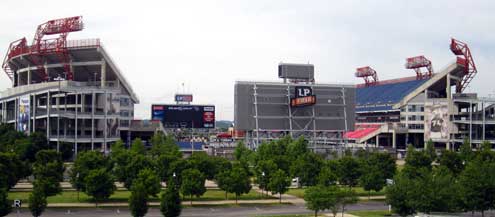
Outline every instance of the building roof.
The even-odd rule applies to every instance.
[[[344,136],[345,139],[357,140],[361,139],[370,134],[380,129],[381,125],[379,124],[369,124],[365,125],[356,125],[356,129],[354,131],[350,131],[345,133]]]
[[[400,101],[404,97],[428,80],[429,79],[417,80],[405,79],[390,83],[386,82],[371,86],[365,87],[358,87],[356,90],[356,112],[366,112],[383,111],[392,110],[392,106]]]
[[[128,130],[135,132],[149,132],[164,131],[163,128],[163,127],[160,121],[150,120],[132,120],[130,125],[130,129]]]

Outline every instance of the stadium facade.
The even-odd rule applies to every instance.
[[[429,140],[433,141],[437,148],[456,149],[468,138],[474,147],[485,141],[495,144],[495,99],[480,98],[474,93],[463,93],[467,86],[477,72],[471,54],[467,45],[452,38],[450,49],[457,57],[455,61],[439,71],[426,76],[418,73],[416,77],[409,77],[391,80],[379,81],[357,85],[356,98],[356,123],[355,130],[346,133],[345,138],[351,143],[367,146],[377,146],[398,150],[404,150],[409,143],[417,147],[423,147]]]
[[[345,132],[354,129],[355,89],[354,85],[330,84],[320,84],[314,82],[314,76],[313,65],[301,64],[280,64],[279,69],[279,77],[284,79],[284,82],[237,81],[235,85],[234,108],[234,130],[244,132],[246,143],[255,149],[260,143],[289,135],[295,138],[301,136],[307,137],[312,148],[323,148],[327,145],[341,143]]]
[[[74,145],[75,155],[79,151],[93,149],[108,151],[109,145],[119,139],[128,132],[134,115],[134,104],[138,102],[138,98],[115,63],[110,57],[98,39],[72,40],[66,40],[68,32],[82,30],[82,17],[73,17],[49,21],[39,26],[33,44],[27,45],[26,40],[22,39],[14,42],[10,45],[3,64],[3,69],[12,81],[12,87],[0,93],[0,122],[12,125],[19,131],[29,134],[35,132],[45,133],[51,145],[58,149],[61,143],[70,143]],[[45,35],[57,35],[59,38],[43,39]]]

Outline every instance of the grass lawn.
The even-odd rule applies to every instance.
[[[372,211],[353,211],[347,212],[350,214],[361,217],[379,217],[388,216],[391,214],[386,210],[374,210]]]
[[[64,191],[60,194],[46,198],[48,203],[68,203],[89,202],[89,203],[93,202],[89,196],[82,192],[79,193],[79,201],[77,198],[77,191]],[[214,189],[210,189],[201,197],[197,198],[193,196],[193,201],[206,201],[225,200],[225,192],[220,190]],[[106,202],[128,202],[128,198],[130,197],[130,191],[115,191],[113,195]],[[262,199],[260,194],[253,190],[252,190],[247,194],[241,195],[238,200],[247,200],[268,199],[272,199],[275,197],[268,196],[264,196]],[[15,199],[19,199],[23,201],[27,201],[29,196],[30,192],[9,192],[8,198],[11,200]],[[235,195],[231,194],[228,194],[228,199],[235,199]],[[157,201],[160,199],[151,197],[149,201]],[[190,198],[185,198],[188,200]]]
[[[304,192],[305,188],[298,188],[296,189],[288,189],[290,190],[286,193],[297,197],[302,198],[304,197]],[[361,187],[353,187],[354,191],[356,192],[358,196],[368,196],[368,191],[366,191]],[[385,189],[380,190],[379,192],[371,191],[371,196],[384,196],[385,194]]]

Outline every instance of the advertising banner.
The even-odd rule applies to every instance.
[[[447,104],[443,104],[427,103],[425,106],[425,132],[424,136],[425,141],[431,140],[447,140],[449,135],[449,119],[448,108]]]
[[[23,132],[29,132],[30,109],[30,96],[28,95],[24,95],[26,96],[22,96],[19,98],[18,121],[18,125],[17,127],[18,131]]]

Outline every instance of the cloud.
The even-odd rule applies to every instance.
[[[473,81],[470,89],[485,95],[494,92],[488,81],[495,79],[491,71],[494,66],[494,43],[495,33],[493,28],[495,3],[491,1],[472,1],[468,4],[464,1],[294,1],[264,1],[260,0],[234,1],[73,1],[69,4],[65,1],[42,1],[8,0],[2,2],[0,13],[0,46],[6,47],[12,41],[25,36],[30,40],[37,25],[49,19],[83,14],[86,25],[85,31],[72,34],[68,38],[101,38],[104,45],[141,99],[141,104],[136,106],[136,118],[150,118],[150,103],[171,103],[175,92],[180,91],[180,84],[185,82],[187,90],[193,93],[196,103],[217,105],[218,119],[233,119],[234,84],[236,80],[277,80],[277,63],[282,62],[309,62],[315,65],[317,82],[361,83],[359,79],[352,77],[356,67],[370,65],[378,71],[380,80],[415,75],[412,71],[404,69],[405,57],[425,55],[432,61],[435,69],[440,69],[455,58],[448,48],[450,37],[455,37],[468,43],[471,48],[480,73]],[[6,89],[11,83],[3,74],[0,78],[0,89]]]

